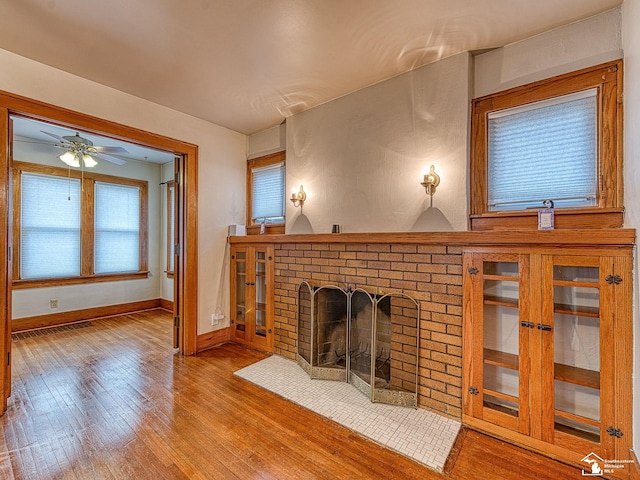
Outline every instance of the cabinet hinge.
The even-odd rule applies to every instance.
[[[605,280],[606,282],[611,285],[613,284],[617,285],[621,283],[622,283],[622,279],[620,276],[616,275],[610,275],[605,278]]]
[[[472,275],[476,275],[479,271],[478,268],[474,267],[469,267],[468,269],[468,273]]]
[[[180,323],[180,316],[175,316],[174,319],[174,327],[179,327]]]
[[[479,390],[475,387],[469,387],[468,392],[473,395],[477,395],[479,394]]]
[[[9,350],[8,355],[8,361],[7,365],[9,365],[10,367],[11,363],[11,353]]]
[[[174,179],[175,184],[178,185],[180,184],[180,174],[179,172],[175,172]]]
[[[12,248],[10,245],[8,248],[8,261],[12,261]]]
[[[609,435],[614,436],[618,438],[620,438],[623,436],[623,432],[619,429],[609,426],[606,430]]]
[[[174,245],[174,254],[179,256],[180,254],[180,244],[178,243]]]
[[[534,323],[526,321],[522,321],[521,324],[522,327],[530,328],[534,328]]]

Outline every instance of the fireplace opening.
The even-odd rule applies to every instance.
[[[344,289],[330,285],[311,287],[308,282],[302,282],[298,289],[298,362],[311,377],[349,382],[373,401],[412,406],[417,406],[418,333],[419,307],[415,300],[399,291],[382,295],[368,292],[362,288]]]

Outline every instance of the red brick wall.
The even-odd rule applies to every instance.
[[[295,359],[297,335],[296,329],[297,287],[304,279],[318,285],[327,284],[378,289],[379,293],[401,291],[420,302],[419,396],[419,406],[456,418],[461,417],[462,333],[462,256],[460,247],[413,245],[373,244],[275,244],[275,350],[277,354]]]

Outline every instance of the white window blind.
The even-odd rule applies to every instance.
[[[25,279],[55,278],[79,275],[81,251],[80,242],[80,180],[22,172],[21,176],[20,225],[20,278]]]
[[[95,182],[95,223],[94,232],[95,250],[94,269],[96,274],[128,272],[140,270],[140,188],[132,186]]]
[[[597,125],[596,90],[592,89],[511,109],[489,113],[488,120],[488,201],[490,211],[515,210],[542,206],[544,200],[553,200],[556,208],[596,205],[597,188]]]
[[[273,223],[280,223],[284,222],[284,200],[285,174],[284,163],[281,163],[260,168],[256,168],[252,170],[252,219],[260,223],[262,219],[268,220]]]

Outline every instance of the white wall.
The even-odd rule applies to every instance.
[[[248,159],[251,159],[278,152],[285,150],[286,146],[286,124],[283,122],[282,124],[251,135],[248,141]]]
[[[617,8],[585,20],[564,26],[486,53],[475,58],[474,98],[510,88],[614,60],[622,57],[621,28],[621,10]]]
[[[100,160],[97,165],[92,168],[93,172],[148,181],[148,198],[149,216],[148,221],[149,243],[149,266],[150,276],[145,279],[137,279],[118,282],[109,282],[88,284],[13,290],[13,318],[15,319],[51,313],[56,313],[75,310],[150,299],[159,297],[162,265],[159,261],[160,245],[157,241],[160,235],[160,189],[158,185],[160,177],[160,166],[144,162],[129,161],[126,165],[118,166]],[[64,166],[55,156],[61,152],[50,146],[21,142],[19,138],[14,143],[14,160],[56,166]],[[58,308],[54,310],[49,309],[49,298],[58,298]]]
[[[640,230],[640,171],[640,31],[638,27],[640,23],[640,0],[625,0],[623,7],[623,44],[625,56],[624,73],[624,108],[625,116],[624,120],[625,132],[624,146],[625,210],[625,226]],[[638,307],[640,299],[638,285],[638,262],[636,257],[635,265],[634,312],[634,404],[633,408],[634,418],[634,438],[633,447],[637,456],[640,452],[640,390],[638,380],[638,372],[640,372],[640,333],[638,326],[640,321]]]
[[[427,230],[464,230],[467,226],[467,137],[469,113],[469,91],[470,55],[464,53],[412,71],[287,118],[287,153],[286,166],[287,190],[297,189],[302,184],[308,196],[301,217],[300,211],[287,201],[287,233],[329,233],[333,224],[341,224],[343,232],[369,232]],[[433,209],[429,209],[429,202],[421,183],[424,172],[433,163],[442,180],[433,199]]]
[[[64,72],[0,49],[0,89],[166,136],[199,145],[198,224],[198,271],[199,290],[189,294],[198,295],[198,334],[213,330],[210,324],[210,315],[214,312],[226,242],[226,228],[228,224],[244,223],[245,201],[244,189],[247,136],[142,99]],[[121,286],[111,299],[111,303],[121,303],[126,300],[126,282],[120,282]]]

